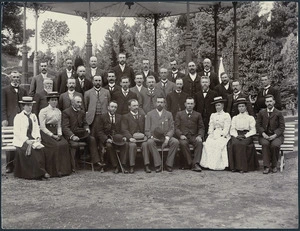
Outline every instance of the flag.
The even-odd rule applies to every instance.
[[[218,79],[219,79],[219,83],[221,83],[221,76],[220,78],[221,74],[221,73],[225,72],[225,70],[223,64],[222,57],[220,57],[219,72],[218,70],[219,74]]]

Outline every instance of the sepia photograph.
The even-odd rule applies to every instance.
[[[261,229],[282,230],[299,228],[298,161],[298,24],[298,1],[131,1],[33,2],[18,1],[14,2],[1,2],[1,31],[2,35],[1,64],[1,229],[26,229],[134,229]]]

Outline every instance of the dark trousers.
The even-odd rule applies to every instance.
[[[201,141],[197,141],[195,136],[191,136],[186,139],[187,140],[181,140],[180,138],[179,142],[181,153],[187,161],[187,163],[190,167],[191,164],[196,165],[194,164],[199,164],[202,156],[203,143]],[[194,147],[194,157],[192,161],[192,157],[191,152],[189,148],[189,144],[192,144]]]
[[[100,161],[103,162],[104,162],[104,154],[102,150],[103,149],[103,145],[99,138],[97,134],[97,131],[99,131],[98,126],[100,123],[101,115],[95,115],[94,120],[90,126],[91,133],[91,137],[92,136],[95,138],[97,147],[98,154],[100,158]]]
[[[131,166],[135,166],[135,162],[137,150],[137,145],[139,145],[139,143],[130,142],[128,143],[129,147],[129,165]],[[143,142],[141,145],[143,158],[144,162],[144,165],[149,165],[150,162],[149,157],[149,153],[147,145],[147,142]]]
[[[278,156],[279,158],[280,145],[283,143],[281,139],[279,138],[275,138],[274,140],[270,141],[262,137],[260,137],[259,142],[262,146],[263,163],[264,167],[270,167],[270,163],[272,163],[272,167],[276,167],[277,166]]]
[[[87,142],[89,151],[91,157],[91,161],[92,163],[96,163],[100,161],[100,160],[98,152],[96,140],[93,136],[89,135],[89,136],[79,141],[86,142]]]
[[[127,159],[128,144],[127,141],[124,145],[120,146],[110,143],[106,143],[106,150],[109,156],[113,167],[116,168],[118,165],[118,161],[116,155],[117,155],[116,150],[119,149],[120,153],[120,160],[122,165],[126,165]]]

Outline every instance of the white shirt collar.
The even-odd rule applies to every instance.
[[[147,76],[149,72],[149,70],[145,71],[143,71],[145,76]]]
[[[229,86],[229,82],[225,85],[223,85],[226,90],[228,90]]]
[[[68,73],[72,73],[72,69],[70,70],[66,69],[67,74]]]
[[[263,88],[266,90],[270,88],[270,85],[267,86]]]
[[[131,111],[130,112],[131,114],[135,116],[139,114],[137,113],[139,112],[135,113]]]
[[[125,65],[127,64],[122,64],[124,65],[119,64],[120,67],[122,71],[125,69]]]
[[[143,86],[143,85],[140,86],[136,85],[137,88],[139,92],[140,92]]]
[[[235,96],[240,94],[240,91],[236,93],[233,93]]]
[[[111,84],[112,83],[107,84],[110,86],[108,87],[115,87],[115,83]]]
[[[156,110],[161,117],[163,110],[161,112],[156,109]]]
[[[177,74],[178,73],[178,69],[175,71],[172,70],[173,75],[174,74]]]
[[[181,93],[183,91],[181,90],[176,90],[175,89],[176,93]]]
[[[69,95],[70,94],[74,94],[75,90],[72,91],[68,90]]]
[[[190,113],[186,110],[185,110],[188,115]],[[193,112],[192,110],[191,115]]]
[[[165,80],[161,79],[162,84],[163,83],[167,83],[168,81],[168,79]]]
[[[267,107],[267,112],[273,112],[275,107],[273,107],[270,111]]]
[[[45,74],[41,73],[41,74],[43,78],[47,78],[47,73]]]
[[[128,94],[129,93],[129,89],[128,89],[125,91],[122,87],[122,92],[123,94],[126,93]]]

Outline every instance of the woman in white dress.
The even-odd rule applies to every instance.
[[[203,152],[200,164],[202,167],[207,168],[214,170],[223,170],[228,167],[228,163],[227,144],[230,139],[229,130],[230,130],[231,120],[230,114],[223,111],[224,106],[224,102],[227,101],[220,96],[214,98],[213,105],[215,103],[216,113],[211,114],[209,123],[208,136],[207,140],[203,144]]]

